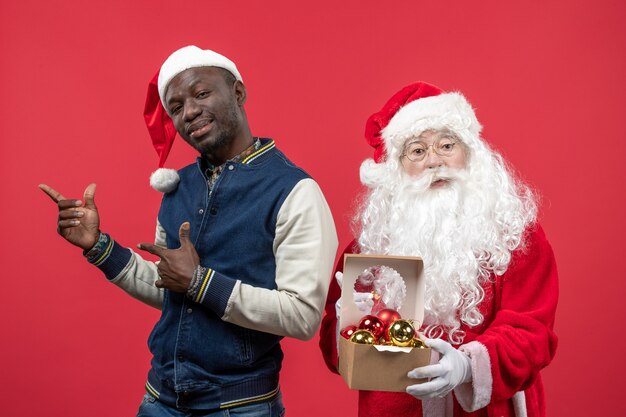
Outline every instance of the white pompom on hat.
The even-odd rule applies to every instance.
[[[191,45],[177,50],[166,59],[157,73],[149,83],[144,111],[144,118],[155,149],[159,157],[159,168],[151,176],[150,181],[151,185],[155,190],[166,193],[176,189],[180,180],[176,170],[163,168],[165,162],[173,144],[177,132],[171,119],[167,113],[163,101],[168,85],[174,77],[187,69],[201,67],[215,67],[222,68],[230,72],[238,81],[243,82],[242,78],[234,63],[223,55],[210,50],[203,50],[195,46]]]

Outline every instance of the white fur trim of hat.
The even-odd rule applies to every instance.
[[[381,132],[388,152],[394,150],[401,153],[407,139],[417,136],[426,130],[448,128],[461,136],[462,140],[471,142],[478,140],[481,127],[470,104],[461,93],[452,92],[433,96],[421,98],[413,101],[400,108]],[[473,143],[467,143],[470,147]]]
[[[211,50],[203,50],[194,45],[190,45],[182,48],[172,53],[166,60],[161,67],[158,79],[158,89],[160,98],[164,108],[166,108],[164,100],[167,87],[170,82],[175,76],[184,71],[191,68],[204,67],[215,67],[222,68],[230,72],[239,81],[243,82],[242,78],[235,64],[228,58],[218,53]]]

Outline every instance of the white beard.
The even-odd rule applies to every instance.
[[[522,198],[512,194],[510,184],[497,184],[498,179],[485,184],[483,175],[469,169],[460,171],[443,169],[427,173],[416,179],[404,174],[377,181],[368,194],[357,220],[361,230],[358,241],[362,253],[420,256],[424,262],[425,295],[424,328],[425,336],[437,338],[446,333],[451,343],[461,344],[466,333],[460,330],[461,323],[473,327],[482,323],[483,317],[478,307],[484,296],[482,285],[494,274],[500,275],[506,271],[511,257],[511,251],[520,245],[525,228],[535,217],[536,208],[530,194]],[[449,179],[448,185],[438,188],[430,188],[432,183],[440,178]],[[524,204],[529,197],[532,204]]]

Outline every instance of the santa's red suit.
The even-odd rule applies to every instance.
[[[557,271],[552,249],[541,227],[536,223],[527,232],[524,246],[514,251],[508,268],[502,276],[493,276],[489,284],[484,285],[485,297],[479,307],[484,317],[483,323],[475,327],[462,325],[461,329],[467,333],[461,346],[456,346],[471,357],[472,382],[458,386],[447,398],[420,401],[405,393],[363,391],[359,393],[359,417],[438,416],[448,416],[452,407],[454,417],[463,416],[516,417],[542,417],[546,414],[543,388],[539,371],[550,363],[555,353],[557,341],[553,328],[558,295]],[[333,372],[337,372],[336,323],[335,304],[342,292],[334,279],[331,284],[321,329],[320,346],[327,364]],[[358,245],[353,241],[343,253],[358,253]],[[343,271],[343,254],[338,262],[336,271]]]

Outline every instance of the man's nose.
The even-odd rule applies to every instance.
[[[191,121],[197,117],[202,111],[201,109],[193,99],[192,99],[185,101],[184,111],[183,118],[184,116],[184,121]]]
[[[444,162],[442,157],[435,152],[432,146],[428,148],[427,153],[425,160],[425,167],[428,169],[432,169],[437,168],[442,166]]]

